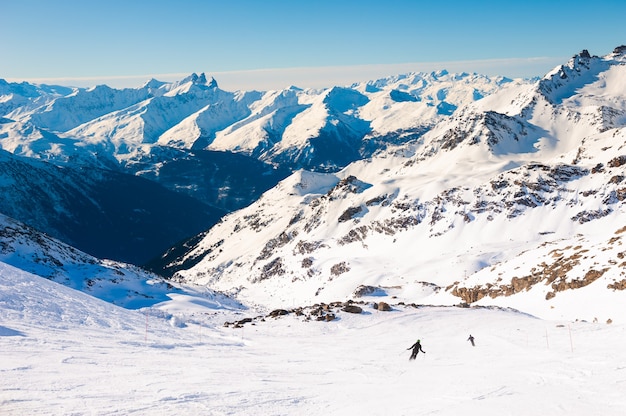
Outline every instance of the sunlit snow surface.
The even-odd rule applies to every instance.
[[[621,415],[626,407],[626,370],[625,327],[620,324],[545,321],[510,310],[491,309],[395,306],[392,312],[379,312],[365,305],[360,316],[341,312],[334,322],[305,321],[293,314],[235,328],[222,326],[224,322],[255,316],[253,311],[229,311],[211,303],[193,308],[183,307],[174,315],[157,308],[134,311],[123,309],[0,263],[0,413],[10,415],[192,415],[343,415],[347,414],[442,415]],[[425,354],[410,362],[408,348],[420,337]],[[467,340],[470,333],[477,339],[473,348]]]

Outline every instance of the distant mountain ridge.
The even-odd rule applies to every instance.
[[[142,264],[161,254],[168,246],[210,228],[224,214],[247,206],[295,170],[303,168],[315,171],[334,172],[354,161],[416,140],[440,121],[450,117],[457,108],[495,92],[507,84],[528,82],[473,74],[452,74],[441,71],[396,76],[350,86],[316,90],[293,87],[276,91],[222,91],[214,79],[202,74],[192,74],[181,81],[170,83],[151,80],[139,88],[114,89],[103,84],[89,89],[0,82],[0,147],[26,164],[37,159],[49,165],[47,171],[56,171],[51,188],[66,188],[68,192],[34,192],[40,185],[30,184],[28,174],[14,179],[15,170],[4,168],[5,181],[19,183],[19,187],[5,187],[6,197],[0,211],[94,255]],[[168,189],[148,185],[145,191],[126,191],[140,184],[137,175]],[[103,192],[102,178],[114,178],[121,185]],[[152,203],[172,213],[165,216],[145,207]],[[156,239],[156,225],[147,227],[148,223],[163,225],[163,233]],[[114,201],[133,210],[134,215],[118,209]],[[103,194],[110,198],[93,203]],[[37,171],[41,165],[23,169]],[[62,175],[58,167],[65,169],[69,175]],[[31,200],[22,205],[26,194]]]
[[[390,133],[416,130],[420,132],[453,113],[455,109],[492,93],[504,85],[514,81],[501,77],[488,77],[476,74],[450,74],[444,71],[429,73],[412,73],[344,87],[335,87],[322,90],[291,88],[274,91],[227,92],[220,89],[214,79],[207,81],[205,74],[193,74],[177,83],[167,83],[151,80],[140,88],[118,90],[102,85],[87,89],[61,90],[65,95],[53,94],[36,86],[4,82],[2,116],[9,125],[11,120],[23,128],[43,130],[54,135],[44,144],[55,148],[47,151],[34,145],[40,142],[21,133],[7,134],[15,130],[15,126],[4,126],[6,133],[1,147],[13,153],[63,162],[81,150],[97,158],[113,159],[125,166],[142,159],[151,147],[162,146],[188,150],[211,150],[243,153],[267,162],[289,163],[292,169],[335,170],[345,166],[346,160],[333,164],[334,154],[327,153],[325,163],[320,159],[313,163],[310,154],[319,149],[349,141],[351,145],[342,150],[356,152],[349,162],[369,155],[357,153],[365,142]]]

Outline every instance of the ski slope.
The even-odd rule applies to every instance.
[[[279,318],[256,319],[240,328],[225,327],[223,322],[258,316],[258,311],[229,309],[219,304],[178,295],[171,302],[140,310],[126,310],[58,284],[0,263],[0,413],[10,415],[343,415],[347,414],[442,415],[621,415],[626,407],[626,352],[624,346],[625,327],[621,324],[545,321],[512,310],[477,308],[395,306],[391,312],[376,311],[366,304],[359,315],[338,311],[336,320],[329,322],[307,321],[293,313]],[[410,363],[407,348],[415,342],[419,337],[426,352]],[[471,332],[477,344],[473,348],[467,340]]]

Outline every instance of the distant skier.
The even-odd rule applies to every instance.
[[[413,350],[410,357],[410,360],[414,360],[420,351],[425,354],[421,346],[420,340],[418,338],[417,342],[407,349],[408,350],[412,349]]]
[[[474,338],[470,333],[468,340],[469,341],[470,341],[472,346],[475,346]]]

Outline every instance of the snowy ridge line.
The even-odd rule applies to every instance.
[[[514,81],[500,77],[491,78],[477,74],[450,74],[445,71],[428,73],[412,73],[349,86],[321,90],[290,88],[278,91],[229,92],[221,90],[214,79],[208,80],[204,74],[194,74],[176,83],[148,82],[142,88],[117,90],[104,85],[88,89],[60,89],[55,94],[26,83],[34,91],[23,97],[25,85],[3,81],[1,115],[5,120],[1,128],[6,136],[1,142],[3,148],[14,153],[66,163],[70,159],[82,158],[85,163],[115,163],[125,166],[140,163],[152,147],[170,147],[183,150],[202,149],[245,153],[265,161],[317,169],[335,169],[393,143],[411,140],[402,132],[422,132],[453,113],[455,109],[486,96]],[[328,146],[339,146],[341,151],[329,151]]]

